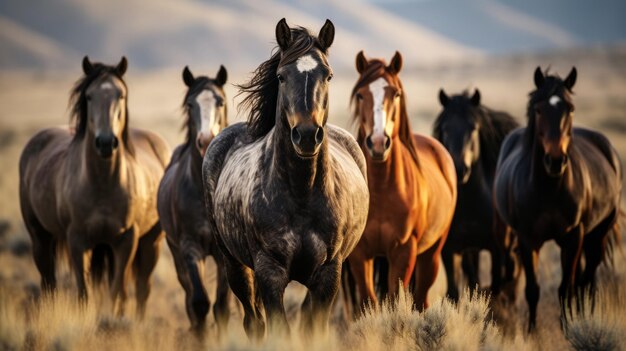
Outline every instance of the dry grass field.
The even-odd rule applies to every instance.
[[[39,295],[39,277],[31,256],[29,239],[21,221],[18,196],[18,157],[28,138],[41,128],[68,123],[67,94],[80,71],[71,73],[48,73],[33,71],[0,71],[0,281],[0,350],[190,350],[194,349],[275,350],[309,349],[318,350],[431,350],[553,350],[572,349],[626,350],[626,260],[621,252],[617,253],[613,268],[601,266],[598,298],[594,314],[586,309],[571,321],[566,332],[560,329],[557,290],[560,280],[559,250],[553,243],[546,244],[541,252],[539,277],[541,289],[537,334],[529,336],[525,333],[527,312],[522,289],[516,301],[508,302],[481,294],[472,300],[466,294],[456,306],[441,298],[445,288],[442,271],[431,293],[432,308],[421,314],[411,310],[410,295],[403,294],[377,311],[368,311],[361,320],[348,325],[343,321],[341,303],[337,303],[328,339],[317,336],[301,339],[297,331],[298,309],[306,291],[297,284],[289,285],[285,303],[294,331],[290,340],[270,340],[258,345],[249,343],[241,326],[241,312],[234,297],[228,335],[216,340],[213,325],[205,341],[200,343],[189,334],[182,289],[178,284],[172,259],[165,244],[155,274],[146,320],[138,323],[131,315],[122,319],[111,317],[105,293],[93,291],[88,306],[76,305],[74,283],[65,264],[58,269],[60,292],[53,298]],[[579,78],[574,89],[575,123],[604,131],[626,161],[626,45],[567,50],[558,52],[477,59],[464,64],[444,64],[417,66],[407,62],[401,77],[404,83],[414,130],[427,134],[440,108],[436,96],[441,86],[450,94],[478,86],[486,106],[511,112],[523,124],[527,94],[532,88],[532,71],[539,64],[565,76],[573,64],[578,67]],[[133,72],[132,61],[128,75],[130,119],[132,126],[158,131],[173,146],[182,141],[180,105],[184,92],[179,70]],[[331,89],[331,123],[349,128],[348,97],[357,72],[336,72]],[[229,107],[231,122],[243,119],[244,111],[237,115],[234,98]],[[231,72],[229,83],[242,82],[246,77],[245,72]],[[210,261],[206,280],[213,294],[214,269]],[[231,86],[226,90],[230,101],[237,91]],[[482,275],[488,286],[487,266],[483,264]],[[488,256],[481,259],[488,264]]]

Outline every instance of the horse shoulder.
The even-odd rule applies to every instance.
[[[330,138],[340,144],[350,155],[354,160],[363,175],[364,179],[367,177],[366,164],[365,158],[362,151],[354,137],[348,132],[344,129],[337,126],[331,124],[327,124],[327,130]]]
[[[444,177],[450,192],[456,200],[456,172],[452,158],[446,148],[436,139],[430,136],[419,134],[413,134],[414,141],[418,151],[418,156],[421,162],[427,154],[431,160],[433,160]]]

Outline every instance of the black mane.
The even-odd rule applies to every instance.
[[[513,130],[519,126],[517,122],[512,116],[507,113],[493,110],[482,105],[476,107],[472,106],[468,92],[464,91],[461,95],[452,96],[448,105],[435,121],[433,129],[433,135],[436,139],[441,140],[441,128],[444,120],[449,113],[445,113],[453,109],[462,110],[457,115],[466,117],[471,121],[479,124],[480,158],[485,174],[493,174],[496,166],[501,145],[505,137]]]
[[[85,75],[77,81],[71,91],[69,103],[71,107],[70,124],[74,123],[75,133],[72,142],[79,142],[83,140],[86,134],[88,118],[87,113],[87,103],[86,92],[88,87],[95,81],[101,77],[107,75],[112,75],[118,78],[126,88],[126,83],[114,66],[105,65],[101,63],[92,63],[93,70],[90,73]],[[129,132],[129,119],[128,104],[126,104],[126,121],[122,133],[122,140],[128,153],[134,154],[134,150],[128,136]],[[128,94],[126,98],[128,101]]]
[[[272,56],[255,70],[251,79],[246,83],[237,86],[240,90],[238,95],[245,94],[245,97],[239,105],[239,109],[243,108],[251,110],[248,119],[247,131],[253,141],[265,136],[276,124],[276,111],[279,86],[279,82],[276,76],[278,68],[286,64],[293,63],[297,58],[314,48],[318,48],[321,52],[325,52],[317,38],[309,33],[308,30],[302,27],[291,28],[292,42],[291,46],[285,51],[280,50],[277,46],[273,51]]]
[[[537,103],[548,100],[551,96],[556,95],[561,97],[571,111],[573,111],[574,107],[572,99],[572,93],[565,87],[564,82],[558,75],[550,75],[547,70],[545,74],[545,79],[542,85],[528,94],[530,98],[527,107],[527,112],[528,124],[525,133],[525,144],[527,147],[531,147],[533,143],[535,135],[535,107]]]

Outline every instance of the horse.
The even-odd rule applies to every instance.
[[[87,302],[86,271],[84,257],[88,251],[93,251],[90,265],[94,283],[100,281],[105,270],[109,268],[110,288],[114,311],[122,316],[127,295],[126,286],[133,269],[136,284],[137,315],[143,318],[150,289],[150,276],[158,260],[160,243],[163,235],[156,209],[157,188],[170,154],[169,148],[163,139],[154,133],[129,127],[128,90],[123,78],[128,63],[124,56],[116,66],[92,63],[86,55],[82,62],[84,76],[77,81],[71,94],[73,128],[50,128],[40,131],[27,142],[19,161],[19,191],[22,216],[32,242],[34,260],[41,277],[41,287],[44,292],[54,292],[56,288],[55,271],[58,251],[67,251],[77,286],[80,301]]]
[[[510,114],[493,110],[481,104],[481,94],[477,88],[471,97],[467,92],[449,97],[442,88],[439,92],[439,101],[443,109],[433,124],[433,136],[443,144],[452,157],[456,169],[458,197],[449,235],[442,251],[442,259],[445,266],[448,286],[447,296],[458,302],[459,294],[455,278],[454,254],[462,254],[462,267],[467,276],[469,285],[472,289],[478,286],[479,251],[484,249],[490,251],[492,258],[492,289],[495,293],[500,289],[501,267],[504,246],[494,231],[492,190],[497,160],[502,142],[508,133],[517,128],[518,124]],[[510,258],[507,262],[507,273],[511,274],[513,265]]]
[[[195,77],[188,67],[184,68],[182,75],[187,91],[183,101],[183,108],[187,117],[185,126],[187,134],[185,142],[176,148],[159,186],[157,207],[159,215],[175,265],[179,282],[185,291],[185,306],[192,329],[201,334],[205,328],[206,316],[210,308],[210,302],[202,280],[206,256],[210,255],[214,257],[217,267],[217,277],[216,302],[213,309],[215,319],[220,330],[224,330],[227,325],[229,317],[229,288],[219,251],[207,220],[202,184],[202,161],[208,145],[215,136],[227,126],[227,115],[226,98],[223,87],[227,79],[227,70],[221,65],[214,79],[203,75]]]
[[[498,216],[517,233],[521,258],[526,278],[525,294],[529,310],[528,332],[535,330],[539,289],[536,274],[538,267],[538,254],[543,243],[554,239],[561,249],[562,280],[558,289],[563,327],[566,321],[566,309],[570,308],[575,286],[590,289],[592,294],[595,290],[595,272],[604,257],[609,232],[616,229],[620,208],[622,181],[622,167],[620,159],[608,139],[599,132],[579,127],[573,127],[574,106],[572,96],[578,72],[574,66],[565,79],[542,72],[539,66],[534,73],[535,90],[531,92],[527,108],[528,123],[526,127],[515,130],[504,140],[499,157],[494,184],[494,205]],[[584,271],[579,266],[582,253],[585,259]]]
[[[428,308],[427,293],[434,282],[439,268],[439,256],[446,239],[453,215],[454,205],[456,201],[456,177],[452,158],[438,141],[428,136],[412,133],[406,107],[406,95],[398,75],[402,67],[402,55],[397,51],[388,65],[381,59],[367,59],[362,51],[356,55],[356,70],[360,75],[352,91],[351,100],[353,121],[358,125],[357,141],[366,160],[368,187],[370,193],[369,212],[363,236],[348,258],[348,264],[359,294],[361,309],[369,300],[374,306],[378,303],[374,285],[374,258],[378,256],[386,257],[388,264],[387,282],[380,280],[380,284],[387,284],[388,294],[395,295],[399,288],[399,279],[407,289],[415,271],[414,302],[419,309]]]
[[[216,231],[218,242],[223,253],[230,287],[242,303],[245,313],[244,326],[249,338],[259,338],[266,326],[258,311],[264,306],[269,334],[288,335],[290,331],[283,304],[284,289],[292,279],[309,288],[302,307],[300,326],[304,334],[326,333],[332,305],[339,289],[341,265],[361,237],[367,215],[369,197],[366,180],[365,162],[356,142],[349,132],[327,123],[329,82],[333,75],[327,60],[328,50],[334,40],[335,28],[331,21],[327,19],[316,38],[303,27],[291,28],[283,17],[276,25],[276,37],[278,48],[269,59],[260,65],[249,82],[239,86],[241,93],[246,94],[241,106],[251,108],[247,123],[234,124],[222,131],[209,146],[203,164],[204,189],[208,216]]]

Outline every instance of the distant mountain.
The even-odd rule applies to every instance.
[[[290,0],[182,0],[174,1],[128,0],[88,1],[80,0],[5,0],[0,3],[0,69],[31,68],[44,70],[76,68],[82,55],[89,54],[95,61],[116,62],[122,54],[128,56],[132,67],[146,70],[177,67],[185,65],[213,68],[222,63],[240,72],[249,72],[268,56],[274,44],[274,25],[284,16],[291,25],[303,25],[317,32],[326,18],[332,19],[337,28],[336,41],[332,48],[331,63],[335,70],[353,69],[355,54],[363,48],[369,56],[391,57],[395,50],[401,50],[408,66],[465,60],[493,53],[502,54],[586,46],[590,44],[626,42],[626,1],[622,0],[473,0],[324,0],[320,1]]]
[[[353,69],[355,53],[364,48],[368,54],[392,57],[394,50],[401,50],[408,64],[443,62],[480,56],[480,51],[470,48],[407,19],[365,2],[345,1],[298,2],[275,0],[252,1],[240,0],[205,1],[195,0],[163,1],[141,0],[82,1],[78,0],[8,0],[0,3],[0,45],[3,49],[0,55],[0,68],[13,68],[18,67],[48,69],[63,67],[76,67],[82,55],[89,54],[93,59],[114,62],[123,54],[129,57],[132,67],[147,69],[182,66],[188,64],[193,66],[214,67],[221,63],[248,72],[269,56],[274,42],[275,23],[284,16],[291,25],[303,25],[317,32],[326,18],[332,19],[337,28],[336,40],[332,48],[331,62],[335,69]]]

